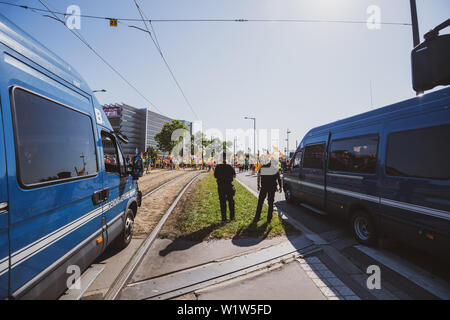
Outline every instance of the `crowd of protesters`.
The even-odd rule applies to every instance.
[[[146,154],[140,154],[144,167],[144,171],[146,174],[150,173],[152,169],[167,169],[165,170],[192,169],[214,171],[215,167],[218,165],[216,161],[211,158],[207,159],[192,159],[181,162],[174,160],[171,155],[165,156],[161,156],[152,158]],[[232,165],[239,173],[244,172],[250,172],[254,174],[258,172],[262,165],[259,159],[255,163],[251,163],[247,157],[241,161],[237,161],[237,157]],[[284,160],[279,162],[279,169],[283,172],[288,165],[288,161]],[[127,155],[126,161],[128,164],[132,164],[134,156]]]

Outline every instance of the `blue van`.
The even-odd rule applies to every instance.
[[[292,158],[289,170],[284,176],[284,189],[286,200],[291,202],[297,201],[317,212],[341,217],[349,221],[356,239],[363,244],[374,244],[377,237],[390,237],[428,251],[447,256],[450,250],[450,87],[312,129],[305,135]]]
[[[130,175],[132,169],[126,166],[118,139],[126,140],[119,133],[115,133],[97,100],[83,79],[66,63],[0,14],[0,214],[0,299],[55,299],[67,289],[66,282],[74,265],[82,272],[112,243],[122,248],[130,242],[133,229],[133,223],[140,201],[140,193],[137,187],[137,177]]]

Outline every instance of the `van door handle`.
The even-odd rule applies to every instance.
[[[109,197],[109,188],[107,188],[94,192],[92,199],[94,205],[97,205],[101,203],[106,201]]]
[[[92,196],[92,201],[94,205],[97,205],[104,201],[102,195],[103,190],[99,190],[99,191],[94,192]]]

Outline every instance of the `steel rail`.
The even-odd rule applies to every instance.
[[[121,291],[126,285],[136,269],[140,264],[144,256],[153,243],[164,224],[182,197],[190,186],[202,173],[196,175],[188,182],[180,193],[160,220],[157,225],[150,234],[143,242],[116,279],[113,284],[105,295],[103,300],[116,300]],[[143,197],[143,199],[148,196],[161,189],[162,187],[184,175],[180,175],[164,183],[158,187],[146,193]]]

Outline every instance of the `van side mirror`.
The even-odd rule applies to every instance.
[[[411,54],[412,74],[413,89],[418,92],[429,90],[439,85],[450,85],[450,65],[449,61],[450,53],[450,34],[443,35],[439,35],[439,31],[450,25],[450,19],[449,19],[426,34],[424,35],[425,41],[420,44],[413,49]]]
[[[131,175],[133,172],[133,166],[131,164],[127,164],[125,167],[126,176],[127,175]]]
[[[134,180],[139,180],[137,179],[143,176],[143,174],[144,168],[142,159],[137,159],[135,158],[132,164],[128,165],[127,168],[127,173],[131,174]]]

